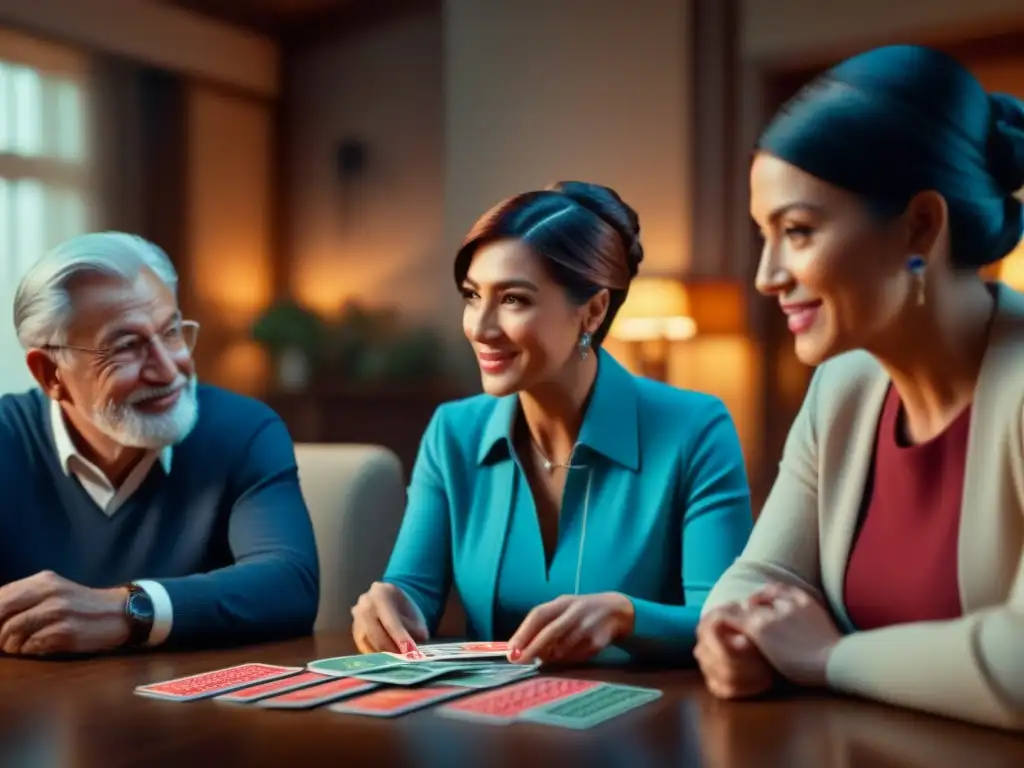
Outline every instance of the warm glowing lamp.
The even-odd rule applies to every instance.
[[[690,302],[684,283],[680,279],[665,277],[638,277],[632,282],[626,302],[620,310],[610,330],[610,337],[629,344],[633,347],[642,375],[659,380],[666,381],[669,353],[672,343],[692,338],[697,333],[697,327],[691,313]]]
[[[1024,239],[1022,239],[1017,248],[998,263],[996,275],[999,279],[1015,290],[1024,291]],[[1024,200],[1024,191],[1018,193],[1017,197]]]

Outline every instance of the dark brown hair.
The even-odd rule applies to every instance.
[[[522,242],[541,258],[552,279],[564,288],[570,301],[581,305],[605,288],[610,294],[609,308],[605,320],[594,335],[593,343],[596,347],[603,341],[617,312],[625,300],[632,278],[636,275],[643,256],[638,215],[614,190],[600,185],[582,182],[567,181],[556,183],[547,189],[524,193],[500,202],[479,219],[468,234],[455,259],[454,274],[457,287],[461,287],[466,278],[472,257],[481,246],[508,238]]]

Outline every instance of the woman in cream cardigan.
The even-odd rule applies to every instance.
[[[762,694],[779,677],[969,721],[1020,731],[1024,724],[1024,295],[980,278],[977,270],[1006,256],[1022,238],[1022,205],[1013,195],[1024,183],[1024,106],[1013,97],[987,94],[965,69],[941,53],[918,47],[893,45],[845,61],[810,85],[782,110],[762,137],[751,171],[751,211],[764,237],[757,287],[780,302],[801,360],[818,368],[789,436],[775,484],[744,552],[723,576],[705,604],[695,653],[712,693],[729,698]]]

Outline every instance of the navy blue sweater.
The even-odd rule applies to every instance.
[[[282,421],[265,404],[218,388],[198,386],[199,421],[192,433],[175,448],[170,474],[157,463],[138,490],[109,518],[76,481],[63,472],[53,438],[49,402],[39,390],[0,398],[0,585],[49,570],[83,585],[102,589],[141,579],[157,580],[168,592],[174,613],[168,644],[187,646],[272,640],[310,633],[319,600],[319,569],[311,521],[300,490],[292,440]]]

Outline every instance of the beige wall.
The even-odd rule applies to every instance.
[[[267,104],[201,86],[192,86],[188,95],[189,131],[188,180],[188,258],[181,271],[191,305],[186,308],[202,325],[196,359],[203,380],[249,394],[259,393],[266,373],[266,361],[258,348],[246,340],[251,322],[272,297],[271,191],[272,117]]]
[[[683,0],[565,0],[555,5],[537,0],[512,4],[486,0],[449,0],[444,11],[422,13],[305,53],[296,63],[288,84],[294,87],[291,146],[295,158],[291,177],[293,285],[300,298],[331,311],[348,295],[367,294],[396,302],[457,332],[458,297],[451,284],[450,265],[455,246],[476,218],[499,198],[562,178],[591,179],[615,186],[642,214],[648,270],[681,271],[689,261],[689,116],[685,107],[688,96],[688,3]],[[366,178],[351,185],[352,203],[344,208],[331,156],[337,141],[349,136],[366,139],[370,154]],[[549,45],[536,46],[530,28],[544,29]]]
[[[686,0],[532,0],[509,3],[498,0],[449,0],[446,6],[446,245],[454,245],[483,210],[503,197],[561,179],[582,179],[611,185],[640,212],[648,270],[680,271],[690,263],[690,70],[689,65],[690,3]]]
[[[289,80],[290,157],[289,168],[291,283],[298,297],[323,312],[335,313],[346,299],[358,297],[377,303],[396,303],[415,316],[435,318],[439,291],[451,291],[450,280],[445,282],[447,258],[441,247],[443,172],[442,18],[440,9],[408,16],[360,35],[308,50],[295,60]],[[334,167],[337,144],[350,137],[365,141],[368,162],[363,176],[341,183]]]
[[[524,0],[513,4],[492,0],[449,0],[446,7],[446,68],[445,245],[451,250],[484,209],[505,196],[561,179],[582,179],[611,185],[639,211],[646,256],[640,275],[664,272],[680,275],[709,257],[715,270],[720,254],[691,253],[692,156],[691,3],[687,0]],[[722,398],[732,413],[746,447],[757,441],[756,401],[748,395],[756,361],[752,346],[741,336],[697,337],[674,347],[668,378],[675,385],[711,392]],[[610,340],[607,349],[631,368],[634,361],[629,349]],[[457,327],[458,299],[452,294],[442,311]]]
[[[451,281],[451,262],[456,246],[476,218],[499,198],[560,179],[585,179],[612,185],[640,211],[647,257],[641,273],[682,273],[690,263],[690,155],[690,0],[524,0],[515,4],[493,0],[448,0],[444,12],[420,13],[307,52],[297,61],[290,78],[291,108],[292,285],[300,298],[325,311],[334,311],[347,296],[398,304],[433,323],[450,337],[453,362],[463,360],[459,300]],[[744,386],[754,374],[755,357],[748,341],[738,337],[700,338],[677,347],[670,365],[671,382],[716,393],[729,404],[746,445],[755,443],[757,418]],[[366,178],[351,185],[351,200],[343,207],[332,154],[338,141],[351,135],[366,140],[369,154]],[[629,351],[610,341],[609,349],[632,367]]]

